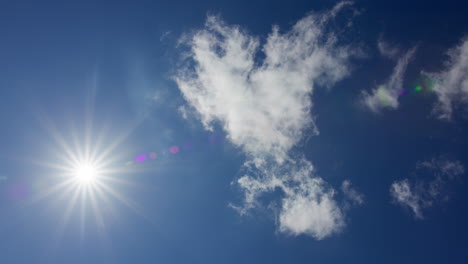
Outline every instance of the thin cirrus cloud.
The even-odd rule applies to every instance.
[[[397,63],[388,81],[374,89],[371,92],[363,91],[362,96],[362,101],[365,106],[373,112],[379,112],[385,109],[397,109],[399,105],[399,98],[402,94],[403,90],[403,81],[407,66],[413,57],[417,49],[414,47],[401,56],[397,61]],[[377,44],[382,55],[390,58],[395,59],[399,51],[395,48],[392,47],[387,43],[380,40]]]
[[[452,119],[454,107],[468,105],[468,39],[464,38],[458,45],[447,52],[449,59],[445,62],[445,66],[443,70],[437,73],[425,73],[430,76],[435,80],[433,89],[437,96],[438,101],[435,105],[433,111],[437,116],[438,118],[448,120]]]
[[[319,240],[340,231],[345,225],[345,211],[336,200],[336,191],[317,175],[311,162],[306,159],[303,154],[292,154],[291,150],[303,137],[304,133],[318,133],[311,112],[312,105],[311,96],[314,89],[318,86],[330,86],[349,75],[348,61],[353,53],[352,47],[338,44],[338,36],[330,28],[330,22],[345,8],[350,6],[350,2],[341,2],[328,11],[308,15],[298,21],[290,30],[283,33],[275,25],[263,45],[258,39],[239,27],[227,25],[217,16],[208,16],[204,28],[194,33],[186,42],[190,49],[187,66],[181,68],[175,78],[179,88],[189,105],[197,114],[206,129],[211,129],[214,123],[220,124],[226,132],[228,139],[245,153],[247,159],[243,167],[246,174],[234,182],[244,192],[244,203],[239,206],[231,206],[243,214],[248,213],[251,209],[261,206],[260,197],[266,193],[278,190],[282,191],[282,200],[275,210],[278,214],[279,231],[294,235],[307,234]],[[263,56],[258,56],[261,50]]]
[[[386,41],[381,37],[380,37],[377,43],[377,46],[381,55],[386,57],[390,59],[396,60],[401,51],[400,50],[397,46]]]
[[[460,175],[464,174],[464,167],[461,162],[456,160],[452,161],[438,158],[427,161],[418,163],[416,169],[419,174],[424,174],[424,179],[417,178],[411,180],[407,178],[394,182],[390,188],[390,193],[395,203],[410,209],[416,219],[424,219],[423,210],[424,209],[431,207],[438,203],[448,200],[449,196],[447,191],[449,184],[455,180]]]
[[[344,195],[347,199],[348,200],[357,205],[362,205],[364,202],[364,198],[363,194],[359,193],[358,191],[353,188],[350,180],[346,180],[342,182],[341,189]]]
[[[468,103],[468,38],[463,38],[458,45],[448,50],[447,54],[448,58],[444,63],[442,71],[430,73],[422,71],[422,75],[430,77],[431,83],[429,88],[435,95],[437,101],[433,108],[433,113],[440,119],[447,120],[451,120],[456,109],[465,107]],[[373,112],[379,112],[385,109],[397,109],[399,105],[399,97],[407,92],[402,87],[404,75],[408,64],[414,55],[416,49],[413,48],[399,58],[393,72],[388,81],[369,92],[363,91],[361,99],[365,106]],[[378,43],[380,54],[393,60],[397,59],[400,52],[399,49],[380,39]]]

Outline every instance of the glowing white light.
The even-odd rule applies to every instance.
[[[113,200],[119,202],[140,213],[142,209],[113,187],[121,187],[130,182],[120,178],[123,174],[132,172],[129,168],[119,164],[124,156],[118,155],[120,144],[130,132],[124,131],[114,140],[107,142],[111,137],[103,132],[93,135],[92,122],[87,120],[82,134],[78,129],[68,131],[68,136],[64,136],[53,123],[48,122],[44,124],[56,144],[51,144],[50,149],[55,150],[52,154],[51,161],[36,161],[41,165],[52,170],[44,176],[51,176],[49,186],[38,193],[36,201],[52,196],[61,197],[57,201],[66,203],[57,230],[60,240],[72,216],[78,216],[81,223],[81,232],[85,232],[85,221],[93,220],[93,217],[87,217],[88,212],[94,216],[94,221],[102,235],[106,236],[106,222],[114,214]],[[129,126],[129,131],[133,130],[134,126]],[[101,210],[104,206],[109,210]]]
[[[96,168],[93,166],[89,164],[82,164],[77,167],[75,172],[75,176],[77,180],[80,184],[91,184],[95,181],[98,176],[98,172]]]

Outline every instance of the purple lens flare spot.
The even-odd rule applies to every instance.
[[[173,154],[177,154],[179,151],[180,150],[178,146],[174,146],[170,147],[170,153]]]
[[[30,189],[28,185],[23,183],[19,183],[15,184],[12,184],[8,186],[8,198],[12,200],[21,200],[26,199],[29,193],[29,189]]]
[[[138,155],[135,159],[136,162],[143,162],[147,160],[147,159],[145,154],[140,154],[142,155]]]

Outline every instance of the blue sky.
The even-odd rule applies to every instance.
[[[468,258],[466,193],[468,81],[468,5],[455,1],[353,1],[167,1],[71,2],[3,1],[0,10],[0,207],[0,263],[463,263]]]

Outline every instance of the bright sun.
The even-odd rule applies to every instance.
[[[65,197],[69,199],[57,199],[66,202],[58,230],[60,238],[70,219],[78,215],[81,222],[81,232],[84,232],[85,222],[93,219],[86,215],[90,214],[94,216],[98,231],[105,235],[106,222],[112,220],[115,215],[113,201],[118,201],[140,214],[142,210],[126,196],[119,192],[119,189],[132,182],[124,178],[129,174],[135,172],[130,167],[124,166],[122,160],[128,158],[128,153],[122,151],[121,144],[135,127],[133,125],[124,130],[114,138],[106,134],[109,130],[111,124],[103,124],[101,132],[94,135],[92,116],[92,106],[85,113],[86,119],[81,133],[74,125],[70,125],[73,129],[64,135],[54,124],[44,117],[44,125],[54,141],[45,149],[52,150],[52,161],[37,161],[39,165],[52,169],[48,172],[53,178],[38,182],[41,187],[43,182],[45,187],[37,192],[35,199],[39,200],[53,195],[60,198]],[[107,209],[102,210],[103,206]]]
[[[98,172],[95,166],[94,166],[90,164],[81,164],[75,168],[75,177],[77,181],[81,184],[88,185],[94,183],[96,179],[98,176]]]

